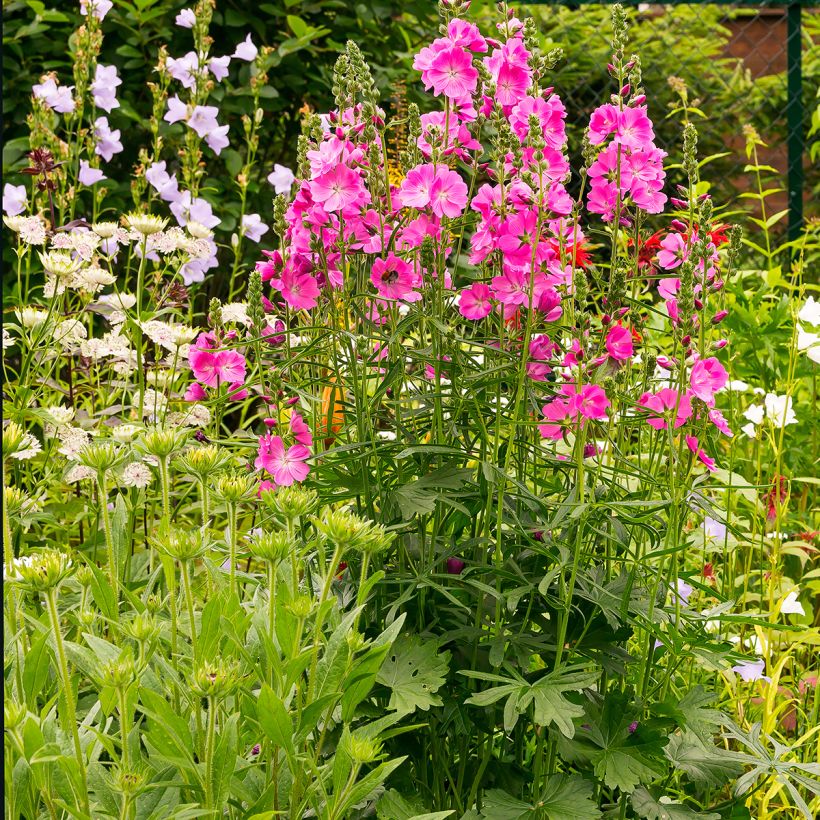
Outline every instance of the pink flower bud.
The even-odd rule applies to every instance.
[[[728,340],[722,339],[714,342],[712,346],[714,350],[720,350],[724,348],[728,344]]]
[[[612,63],[608,63],[607,66],[607,68],[609,72],[613,72],[616,70],[614,65]]]
[[[626,83],[620,90],[619,94],[623,97],[627,97],[629,94],[631,87],[629,83]]]
[[[617,318],[620,319],[624,317],[629,311],[629,307],[624,307],[619,309],[616,313]]]
[[[694,305],[697,310],[702,310],[703,308],[703,303],[701,299],[695,298],[694,301]]]
[[[624,71],[628,71],[632,69],[635,65],[635,60],[631,60],[625,64],[624,67]]]
[[[676,365],[676,361],[672,358],[661,355],[657,357],[656,362],[661,368],[665,369],[670,371],[674,369]]]
[[[456,575],[461,574],[465,566],[465,562],[459,558],[451,557],[446,560],[446,568],[448,574]]]
[[[688,347],[691,341],[691,336],[687,335],[683,337],[681,341],[683,346]]]
[[[637,106],[642,105],[646,100],[646,95],[641,94],[635,97],[632,101],[632,105]]]
[[[673,219],[670,224],[677,230],[681,232],[687,232],[688,226],[680,220],[676,219]]]
[[[717,292],[723,289],[725,285],[725,281],[721,279],[715,281],[712,286],[712,291]]]
[[[728,314],[728,310],[721,310],[714,315],[712,319],[712,324],[715,325],[719,324],[725,319]]]
[[[611,316],[609,314],[605,314],[601,317],[601,321],[604,326],[606,326],[610,324],[612,320]]]
[[[670,201],[675,207],[680,208],[685,208],[689,206],[687,201],[672,197],[670,197]]]

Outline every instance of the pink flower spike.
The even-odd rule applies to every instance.
[[[452,218],[461,215],[467,203],[468,189],[466,184],[458,173],[446,167],[440,167],[436,172],[435,178],[430,191],[430,197],[433,213],[440,218],[446,216]]]
[[[632,338],[630,331],[624,327],[616,325],[611,328],[608,332],[605,344],[608,353],[610,357],[618,361],[624,361],[632,357],[634,353]]]
[[[281,293],[286,303],[295,310],[310,310],[316,306],[320,292],[316,278],[306,273],[300,273],[289,267],[284,271],[280,280],[272,283]]]
[[[717,468],[714,460],[706,454],[704,450],[700,448],[698,439],[694,436],[686,436],[685,439],[687,446],[695,455],[707,468],[710,472],[714,472]]]
[[[463,289],[459,296],[459,311],[466,319],[473,320],[479,320],[485,318],[492,310],[492,290],[486,285],[482,283],[475,283],[471,287]]]
[[[728,373],[715,357],[698,360],[693,366],[690,376],[690,385],[693,394],[711,406],[714,402],[714,394],[724,387],[728,381]]]
[[[290,418],[290,430],[297,442],[307,447],[313,446],[313,437],[310,429],[304,420],[301,414],[294,412]]]
[[[184,400],[189,402],[202,401],[207,399],[207,393],[199,382],[193,382],[186,391],[184,395]]]
[[[340,163],[329,171],[321,175],[310,183],[310,191],[314,201],[322,205],[328,213],[341,210],[353,204],[364,204],[368,197],[360,176],[355,171]]]
[[[301,482],[307,477],[310,467],[304,462],[311,456],[308,448],[301,444],[293,445],[285,451],[284,442],[280,436],[273,436],[267,434],[259,438],[258,455],[253,465],[258,469],[263,469],[272,475],[274,483],[280,486],[289,486],[296,482]]]
[[[411,264],[392,253],[385,259],[378,258],[374,261],[371,274],[371,280],[382,298],[386,299],[413,302],[419,301],[423,295],[413,289],[419,284],[419,277],[415,273]]]
[[[603,388],[597,385],[585,385],[577,395],[573,399],[571,403],[580,415],[593,420],[604,420],[608,417],[606,411],[610,404],[610,402]]]

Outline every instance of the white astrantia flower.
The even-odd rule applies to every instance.
[[[91,442],[91,434],[87,431],[79,427],[71,425],[64,425],[58,429],[57,434],[61,442],[58,452],[71,459],[76,459],[79,454]]]
[[[802,322],[815,326],[820,326],[820,302],[816,300],[810,295],[798,313],[798,319]]]
[[[68,350],[81,343],[87,339],[87,330],[81,321],[77,319],[65,319],[58,323],[52,334],[54,340],[61,344],[64,349]]]
[[[751,404],[742,415],[754,425],[758,425],[762,423],[765,415],[765,407],[762,405]]]
[[[46,228],[45,224],[41,218],[36,216],[32,217],[17,216],[13,217],[4,216],[3,221],[10,230],[18,234],[20,241],[30,245],[41,245],[45,244],[47,236]]]
[[[144,322],[140,322],[140,326],[143,332],[151,341],[172,352],[176,351],[180,347],[191,342],[196,337],[198,330],[180,323],[169,323],[153,320]]]
[[[790,614],[805,615],[805,611],[803,605],[798,601],[799,589],[795,589],[788,593],[781,603],[780,608],[780,614]]]
[[[50,312],[31,307],[27,307],[15,310],[15,316],[23,327],[30,330],[41,326],[48,320]]]
[[[96,473],[92,468],[79,464],[74,464],[68,471],[65,476],[65,481],[68,483],[76,483],[83,480],[92,480],[96,478]]]
[[[122,481],[125,486],[141,488],[145,488],[151,483],[152,475],[150,468],[143,462],[132,462],[125,467],[122,473]]]
[[[783,427],[792,424],[796,424],[798,420],[792,409],[793,402],[791,396],[785,395],[777,395],[773,393],[767,393],[764,398],[764,404],[766,411],[766,416],[778,427]]]
[[[252,324],[247,312],[247,305],[242,302],[235,302],[222,305],[221,312],[223,322],[241,324],[247,328]]]
[[[39,441],[30,433],[25,433],[19,446],[10,457],[16,460],[28,460],[34,457],[42,450],[42,446]]]
[[[69,407],[65,407],[61,405],[56,405],[45,408],[47,414],[57,427],[63,426],[73,420],[75,413],[74,408]]]
[[[116,426],[111,429],[111,434],[114,439],[122,443],[126,443],[132,441],[142,429],[140,426],[128,423],[124,423]]]

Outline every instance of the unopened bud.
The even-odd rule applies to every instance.
[[[728,314],[728,310],[721,310],[714,315],[712,319],[712,324],[715,325],[719,324],[725,319]]]

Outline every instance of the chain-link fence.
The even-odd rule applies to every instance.
[[[787,210],[777,227],[797,237],[805,218],[816,215],[820,181],[817,164],[811,161],[810,142],[820,136],[812,132],[812,113],[817,109],[820,74],[820,16],[816,3],[769,0],[706,1],[685,0],[663,3],[642,3],[619,0],[631,10],[630,46],[641,55],[644,83],[659,143],[669,154],[672,165],[680,156],[682,123],[685,115],[699,128],[699,157],[715,157],[704,172],[717,198],[735,208],[752,207],[752,201],[742,194],[757,190],[757,181],[747,169],[746,142],[752,128],[767,146],[758,148],[758,163],[770,167],[768,188],[783,189],[767,200],[767,215]],[[611,82],[606,69],[610,51],[609,0],[525,0],[526,11],[536,17],[547,48],[562,46],[568,58],[554,72],[555,85],[567,103],[569,130],[578,146],[591,110],[611,93]]]

